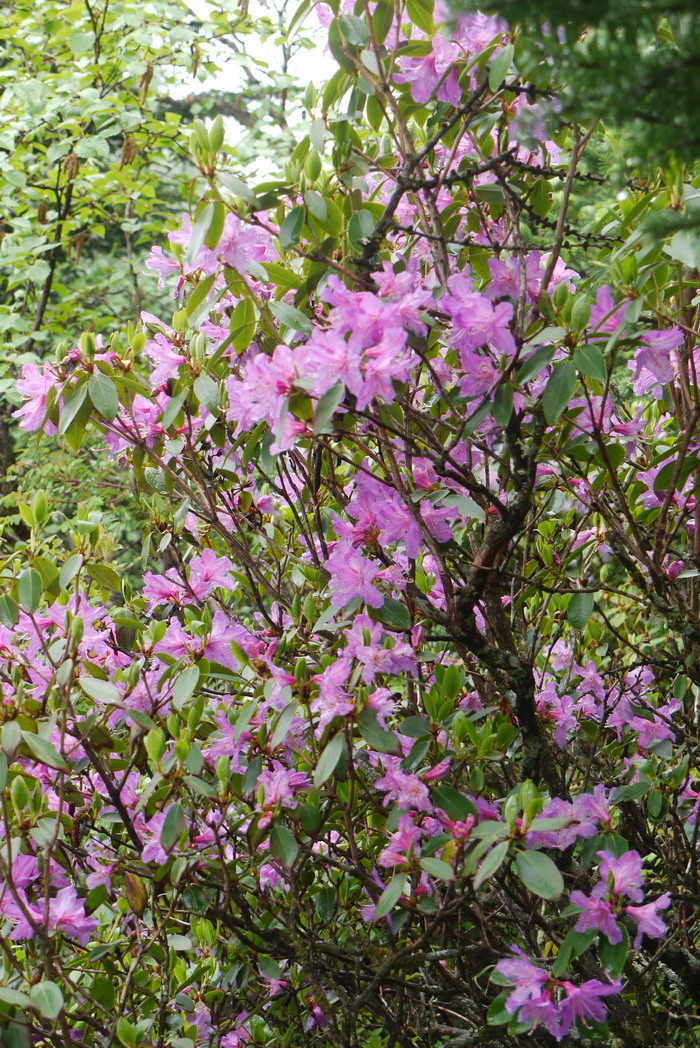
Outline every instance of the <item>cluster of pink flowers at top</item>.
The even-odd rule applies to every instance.
[[[374,275],[378,293],[350,291],[334,275],[329,279],[324,295],[331,307],[325,327],[316,326],[308,340],[293,350],[285,345],[278,345],[270,357],[262,353],[251,352],[241,365],[240,375],[233,375],[225,382],[229,402],[227,418],[236,422],[238,431],[246,431],[261,421],[267,422],[275,436],[272,452],[288,450],[307,426],[288,413],[288,399],[295,390],[304,389],[317,401],[339,382],[353,398],[356,410],[366,410],[376,397],[390,404],[396,396],[394,383],[407,381],[419,359],[407,345],[408,333],[425,334],[426,328],[420,314],[432,301],[431,293],[422,284],[414,264],[396,275],[387,263],[382,271]]]

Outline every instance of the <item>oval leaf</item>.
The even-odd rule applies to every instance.
[[[540,851],[521,851],[516,857],[516,867],[519,878],[528,889],[537,895],[545,899],[551,900],[559,898],[564,889],[564,883],[562,875],[552,859]]]

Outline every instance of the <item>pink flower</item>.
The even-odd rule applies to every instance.
[[[634,902],[641,902],[643,898],[642,886],[643,882],[641,855],[635,851],[630,851],[617,858],[607,851],[601,851],[597,853],[600,860],[600,874],[601,880],[593,890],[596,895],[603,896],[608,892],[608,879],[612,875],[613,885],[612,890],[613,898],[617,899],[620,895],[625,894]]]
[[[332,590],[331,603],[333,607],[343,607],[358,597],[367,604],[375,608],[381,607],[384,602],[384,597],[372,583],[381,569],[377,562],[366,559],[346,541],[339,541],[325,564],[331,576],[329,584]]]
[[[669,907],[671,899],[670,893],[666,892],[656,900],[640,906],[627,906],[622,909],[638,923],[638,931],[634,943],[634,949],[639,950],[643,934],[652,938],[662,938],[666,931],[666,925],[658,915],[658,911]]]
[[[326,726],[337,716],[345,716],[354,711],[355,705],[343,687],[350,673],[350,661],[340,658],[311,679],[320,686],[319,695],[311,703],[311,711],[319,716],[315,734],[317,738],[321,737]]]
[[[47,926],[49,933],[58,932],[74,938],[84,947],[98,925],[99,921],[85,915],[83,900],[79,899],[75,887],[69,886],[61,889],[49,902],[48,922]],[[2,908],[5,915],[16,923],[9,937],[14,941],[23,938],[33,938],[34,929],[18,904],[12,897],[6,896],[3,902]],[[24,907],[36,924],[42,926],[44,919],[44,903],[41,899],[36,905],[29,903],[21,891],[17,893],[24,903]]]
[[[22,366],[22,378],[17,380],[17,389],[27,400],[21,407],[12,413],[14,417],[19,419],[20,428],[31,431],[41,429],[43,424],[45,433],[50,436],[57,432],[55,425],[49,421],[44,422],[46,414],[48,392],[53,387],[57,387],[60,383],[59,377],[49,364],[44,364],[41,370],[34,364],[29,363]]]
[[[512,1015],[527,1001],[540,997],[544,986],[549,980],[548,973],[532,963],[522,950],[517,946],[512,946],[515,957],[500,960],[496,965],[496,971],[506,979],[516,985],[515,989],[510,995],[505,1006],[507,1011]]]
[[[244,1021],[248,1018],[249,1012],[244,1010],[238,1013],[235,1020],[237,1025],[235,1029],[226,1034],[221,1040],[221,1048],[241,1048],[251,1040],[252,1034],[249,1024]]]
[[[416,860],[420,855],[420,849],[417,844],[423,833],[422,829],[414,824],[410,816],[404,815],[398,819],[398,831],[394,833],[389,842],[380,855],[378,861],[380,866],[393,867],[406,865],[409,861],[409,855],[412,860]]]
[[[384,806],[394,801],[402,808],[407,810],[414,809],[420,811],[431,811],[432,807],[428,788],[417,775],[406,773],[399,769],[399,759],[384,758],[385,775],[376,781],[375,788],[387,792],[383,802]]]
[[[606,996],[620,993],[622,983],[619,979],[614,983],[606,984],[596,979],[591,979],[577,987],[567,981],[562,982],[567,997],[561,1002],[559,1009],[561,1020],[561,1031],[556,1035],[558,1040],[562,1039],[568,1031],[572,1024],[578,1020],[585,1026],[589,1026],[591,1022],[600,1023],[605,1020],[607,1010],[600,998]]]
[[[166,280],[166,276],[175,271],[179,271],[179,264],[174,260],[166,256],[160,246],[153,246],[149,256],[145,261],[145,267],[160,274],[159,279],[158,287],[161,288],[165,285]]]
[[[498,352],[510,356],[516,351],[516,345],[508,324],[513,316],[513,307],[511,303],[502,302],[494,307],[486,296],[472,290],[471,281],[466,274],[458,274],[449,278],[447,283],[448,291],[440,301],[440,307],[451,316],[453,323],[451,342],[459,352],[469,354],[480,347],[490,345]],[[461,357],[463,366],[466,370],[465,358]]]
[[[147,609],[150,615],[158,605],[167,604],[180,604],[188,595],[174,568],[169,568],[165,575],[156,575],[149,571],[144,574],[144,585],[142,593],[147,602]]]
[[[662,395],[662,386],[670,383],[673,379],[675,371],[672,353],[683,344],[683,333],[679,328],[675,327],[669,330],[654,330],[646,332],[642,337],[642,346],[636,351],[634,361],[628,361],[628,367],[635,371],[634,380],[634,391],[638,396],[651,390],[654,397],[659,400]]]
[[[575,932],[584,932],[590,929],[598,930],[606,936],[611,944],[619,943],[622,939],[622,931],[612,912],[611,904],[595,895],[590,897],[585,896],[581,891],[572,891],[571,896],[571,902],[580,907],[582,911],[578,918],[575,928]]]
[[[190,562],[189,584],[197,600],[204,600],[208,598],[215,588],[236,589],[236,583],[231,579],[230,574],[235,567],[229,558],[218,556],[211,548],[205,548],[199,556],[193,558]]]
[[[300,789],[310,785],[308,777],[304,774],[286,768],[278,761],[274,761],[272,770],[266,769],[258,776],[257,789],[263,791],[259,802],[263,815],[259,822],[260,828],[264,828],[270,824],[274,816],[273,810],[277,807],[289,808],[296,806],[295,793]]]
[[[591,310],[589,321],[590,330],[602,333],[613,333],[623,320],[628,304],[626,300],[616,307],[612,298],[609,286],[604,284],[597,292],[596,301]]]

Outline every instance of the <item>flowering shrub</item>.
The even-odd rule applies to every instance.
[[[194,1047],[203,1045],[451,1045],[598,1041],[636,1046],[695,1038],[688,1003],[699,986],[693,901],[698,887],[697,653],[699,560],[695,262],[681,233],[658,232],[665,213],[692,207],[695,191],[680,170],[605,198],[588,160],[603,136],[557,122],[556,85],[545,56],[493,18],[381,1],[364,11],[318,5],[339,70],[320,94],[306,92],[312,123],[280,179],[249,187],[227,171],[220,127],[194,126],[191,151],[202,175],[192,212],[154,248],[148,263],[172,290],[175,312],[80,344],[20,378],[20,424],[77,447],[93,426],[153,512],[143,546],[144,586],[136,592],[99,558],[100,520],[93,512],[74,522],[71,549],[57,552],[50,540],[51,508],[41,493],[22,511],[31,533],[25,560],[7,559],[1,609],[3,827],[0,904],[6,935],[0,1004],[11,1043]],[[577,216],[600,208],[601,221],[585,229]]]

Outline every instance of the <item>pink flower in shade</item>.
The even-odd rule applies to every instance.
[[[411,96],[414,102],[421,104],[427,103],[435,90],[437,100],[447,102],[454,106],[459,105],[461,98],[456,69],[449,70],[461,53],[457,45],[438,35],[432,39],[432,49],[428,55],[421,57],[410,57],[398,59],[401,71],[394,74],[394,79],[400,83],[411,83]]]
[[[393,834],[388,844],[383,850],[379,857],[378,862],[380,866],[388,867],[405,866],[409,861],[409,853],[411,860],[415,861],[420,855],[420,850],[418,842],[423,834],[422,829],[414,824],[410,816],[404,815],[399,818],[397,832]]]
[[[453,320],[453,330],[450,341],[460,353],[469,354],[480,347],[488,345],[509,357],[515,352],[516,346],[509,324],[513,316],[513,303],[502,302],[494,306],[484,294],[473,291],[470,278],[464,274],[458,274],[447,279],[448,292],[440,299],[440,306]],[[466,370],[465,358],[461,357],[463,366]]]
[[[621,987],[621,980],[606,984],[594,978],[577,987],[566,980],[562,983],[566,996],[559,1006],[559,1013],[561,1021],[561,1030],[556,1034],[557,1040],[561,1040],[576,1021],[580,1021],[585,1028],[592,1023],[601,1023],[606,1019],[607,1009],[600,998],[620,993]]]
[[[450,819],[446,812],[441,809],[437,809],[437,815],[440,822],[447,828],[454,839],[460,841],[464,841],[468,839],[475,824],[475,816],[469,815],[462,821]]]
[[[500,372],[488,357],[474,352],[464,352],[460,352],[460,358],[465,374],[460,383],[460,395],[466,397],[473,397],[482,396],[493,388],[500,377]]]
[[[337,716],[346,716],[355,710],[354,703],[343,687],[350,673],[350,661],[341,658],[329,666],[320,674],[316,675],[311,679],[320,686],[319,696],[311,702],[311,711],[319,716],[315,734],[317,738],[321,737],[326,726]]]
[[[575,932],[584,932],[590,929],[594,929],[603,933],[608,939],[611,944],[619,943],[622,939],[622,931],[616,920],[610,903],[597,896],[586,897],[581,891],[572,891],[571,896],[571,902],[578,906],[582,911],[578,918],[575,928]]]
[[[246,1021],[250,1013],[244,1010],[238,1013],[235,1018],[236,1028],[222,1037],[221,1042],[221,1048],[242,1048],[252,1039],[252,1032],[249,1025]]]
[[[41,369],[34,364],[28,363],[23,365],[21,378],[17,380],[17,389],[27,400],[22,406],[12,413],[13,417],[18,418],[21,429],[32,431],[41,429],[43,424],[44,432],[48,435],[54,435],[57,431],[55,425],[49,421],[44,422],[46,414],[48,392],[53,387],[57,387],[60,383],[59,377],[49,364],[44,364]]]
[[[639,906],[627,906],[622,909],[637,922],[638,929],[634,944],[635,950],[639,950],[643,934],[652,938],[662,938],[666,931],[666,925],[658,915],[658,911],[669,908],[671,899],[670,893],[666,892],[656,900]]]
[[[422,774],[421,779],[422,777],[423,782],[429,782],[438,781],[444,778],[448,774],[451,764],[451,758],[445,758]]]
[[[634,902],[642,903],[643,897],[642,884],[643,886],[642,859],[637,851],[628,851],[618,858],[605,851],[601,851],[597,853],[600,860],[600,873],[601,881],[593,888],[594,895],[605,896],[608,890],[608,879],[612,875],[613,883],[612,892],[614,900],[623,894],[627,896]]]
[[[263,813],[259,823],[261,829],[269,825],[274,816],[274,810],[277,806],[285,808],[294,807],[296,803],[295,798],[296,791],[311,784],[305,774],[286,769],[279,761],[273,761],[273,770],[265,769],[258,777],[257,788],[262,790],[262,796],[260,802],[260,807]]]
[[[516,957],[502,959],[495,966],[497,972],[505,979],[514,984],[515,988],[509,996],[505,1006],[509,1014],[513,1015],[521,1006],[527,1002],[541,997],[543,989],[549,980],[549,975],[545,970],[533,964],[522,950],[517,946],[513,946],[512,950]]]
[[[83,947],[99,924],[98,920],[85,916],[84,901],[78,898],[75,887],[70,886],[60,889],[55,898],[50,899],[47,926],[49,933],[59,932],[76,939]],[[14,898],[6,895],[2,904],[2,909],[5,916],[16,923],[9,937],[14,940],[34,937],[34,930],[31,923]],[[44,915],[44,903],[42,899],[36,905],[29,903],[22,891],[17,891],[25,909],[31,916],[35,924],[43,927]]]
[[[628,367],[634,371],[634,393],[641,395],[651,390],[654,397],[659,400],[662,395],[662,386],[672,382],[675,372],[674,361],[672,355],[683,343],[683,333],[679,328],[675,327],[669,330],[654,330],[646,332],[641,339],[643,345],[635,352],[634,361],[628,361]]]
[[[487,264],[491,275],[491,282],[483,293],[492,301],[502,297],[509,297],[517,301],[520,297],[520,267],[518,259],[512,255],[503,259],[497,258],[489,259]],[[525,257],[526,294],[531,302],[535,302],[538,296],[544,271],[538,251],[531,251]]]
[[[190,562],[189,585],[197,600],[204,600],[208,598],[216,587],[231,590],[236,589],[236,582],[230,578],[230,573],[235,569],[232,562],[228,557],[218,556],[211,548],[205,548],[200,555],[193,558]]]
[[[597,291],[596,300],[590,312],[589,325],[591,331],[608,334],[614,332],[624,318],[625,312],[629,304],[626,300],[616,307],[608,285],[604,285]]]
[[[147,823],[139,827],[142,840],[146,841],[142,851],[141,858],[143,862],[154,862],[161,864],[167,861],[168,855],[161,843],[160,838],[163,824],[168,811],[170,806],[154,815]]]
[[[384,603],[384,598],[380,591],[372,584],[381,569],[378,563],[365,558],[347,541],[338,541],[333,552],[327,560],[325,566],[331,576],[329,584],[332,590],[331,605],[338,608],[343,607],[356,598],[360,598],[371,607],[378,608]]]
[[[452,529],[448,521],[455,518],[458,512],[456,507],[445,506],[441,507],[435,506],[428,501],[422,501],[420,509],[420,514],[432,536],[439,542],[443,543],[448,542],[452,539],[453,535]]]
[[[376,781],[375,788],[386,792],[383,802],[384,807],[394,801],[403,809],[409,810],[414,809],[420,811],[432,811],[432,806],[428,788],[417,775],[407,773],[402,771],[399,766],[399,759],[384,758],[384,765],[385,775]]]
[[[383,729],[387,729],[387,718],[393,714],[396,706],[396,701],[393,693],[390,688],[380,687],[368,695],[367,708],[375,711],[377,716],[377,721]]]

